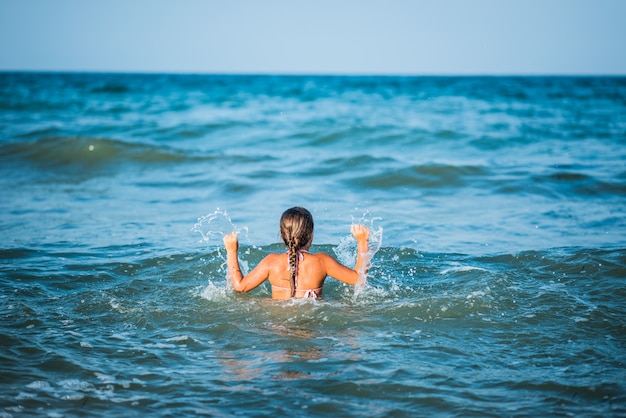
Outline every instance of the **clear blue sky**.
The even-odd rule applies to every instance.
[[[160,72],[310,74],[626,74],[626,0],[253,0],[0,0],[0,70],[40,70]]]

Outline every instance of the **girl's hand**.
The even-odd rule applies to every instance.
[[[238,248],[238,239],[236,231],[225,235],[224,234],[223,241],[227,252],[237,252]]]
[[[357,224],[355,224],[351,226],[351,232],[357,241],[358,242],[367,242],[369,237],[369,230],[366,226]]]

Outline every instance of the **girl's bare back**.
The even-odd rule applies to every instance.
[[[272,286],[272,297],[278,299],[288,299],[292,297],[307,297],[316,298],[320,296],[325,279],[329,276],[348,284],[356,284],[361,274],[365,274],[367,270],[363,256],[368,250],[369,229],[361,225],[352,225],[351,231],[357,242],[358,250],[354,269],[346,267],[327,254],[312,254],[308,252],[313,236],[313,221],[309,212],[305,208],[295,207],[286,211],[281,218],[281,235],[289,249],[287,253],[280,254],[274,253],[267,256],[251,271],[244,277],[239,267],[238,254],[238,241],[236,233],[226,234],[224,239],[227,255],[228,274],[233,285],[234,290],[238,292],[247,292],[255,288],[268,279]],[[300,235],[293,235],[294,225],[300,227]],[[293,216],[288,222],[286,215]],[[298,222],[303,219],[308,222]]]

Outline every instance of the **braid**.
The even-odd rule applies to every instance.
[[[295,296],[298,256],[298,251],[308,248],[313,238],[313,233],[314,225],[312,215],[307,209],[300,207],[296,207],[286,210],[281,217],[280,226],[280,230],[281,236],[288,250],[288,255],[290,275],[290,280],[291,296]]]
[[[290,281],[291,297],[295,296],[296,285],[297,263],[298,262],[297,257],[297,248],[295,244],[295,240],[291,239],[288,245],[288,255],[290,275]]]

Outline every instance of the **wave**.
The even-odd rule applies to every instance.
[[[533,173],[532,169],[526,170],[493,169],[488,167],[476,165],[457,165],[430,163],[407,166],[399,166],[400,162],[394,159],[361,156],[357,158],[340,158],[324,161],[317,173],[328,173],[341,172],[342,167],[348,173],[373,171],[377,169],[384,170],[372,175],[349,177],[345,180],[349,185],[373,189],[387,190],[391,192],[404,188],[415,188],[431,190],[468,187],[498,194],[511,194],[515,195],[536,194],[556,198],[578,196],[582,198],[594,196],[626,195],[626,185],[623,180],[623,175],[608,180],[578,171],[575,167],[570,170],[558,170],[546,173]]]
[[[439,297],[455,294],[476,297],[489,286],[489,293],[510,294],[524,289],[534,294],[540,286],[561,283],[586,295],[605,296],[610,299],[617,295],[626,296],[621,282],[626,275],[626,250],[622,248],[606,249],[575,247],[478,256],[452,253],[425,253],[408,247],[382,247],[372,261],[368,282],[371,294],[365,298],[374,297],[392,302],[406,297],[410,298],[426,296]],[[180,288],[205,282],[225,283],[226,272],[224,268],[225,254],[219,243],[216,248],[196,252],[180,253],[173,249],[157,249],[138,253],[136,245],[119,245],[107,247],[86,247],[79,250],[56,249],[10,248],[0,249],[0,259],[7,266],[21,266],[19,270],[2,269],[9,276],[16,274],[44,278],[46,284],[65,281],[68,274],[77,279],[65,285],[77,290],[87,284],[103,287],[110,285],[116,288],[121,287],[132,293],[148,287],[156,289],[162,286]],[[273,244],[261,247],[244,245],[240,250],[242,261],[252,268],[269,253],[283,251],[282,245]],[[337,247],[326,244],[315,244],[311,251],[333,254]],[[330,279],[331,296],[336,291],[340,295],[344,286]],[[161,278],[168,278],[168,284],[149,283],[156,271]],[[597,280],[593,289],[586,288],[590,280]],[[605,286],[612,291],[603,290],[598,286]],[[206,246],[203,241],[197,245]]]
[[[622,183],[602,181],[591,175],[568,171],[559,171],[554,173],[543,175],[533,177],[533,181],[539,185],[547,184],[551,189],[556,190],[563,195],[580,195],[587,196],[607,194],[626,195],[626,184]]]
[[[477,178],[489,177],[490,171],[483,167],[469,165],[465,166],[461,166],[442,164],[426,164],[424,165],[416,165],[395,170],[389,170],[375,175],[353,178],[348,181],[357,186],[380,189],[391,189],[407,187],[415,187],[433,189],[449,187],[461,187],[470,184],[474,185]]]
[[[493,190],[498,193],[515,195],[534,194],[541,195],[556,199],[577,196],[584,198],[596,196],[626,195],[626,185],[620,175],[610,180],[604,180],[593,175],[580,172],[575,167],[570,170],[558,170],[553,172],[537,174],[524,171],[507,172],[492,179]]]
[[[189,162],[210,162],[219,157],[212,155],[195,155],[168,147],[126,142],[107,138],[89,137],[54,136],[41,138],[35,141],[5,143],[0,146],[0,150],[6,161],[13,161],[21,165],[26,163],[40,169],[83,178],[119,171],[119,167],[135,165],[139,167],[156,166]]]
[[[93,250],[61,256],[56,252],[34,252],[24,249],[0,252],[1,259],[9,265],[21,265],[18,272],[3,267],[0,284],[8,293],[19,296],[19,301],[8,301],[20,305],[11,318],[18,326],[41,325],[32,318],[56,318],[57,314],[44,302],[53,298],[73,307],[78,318],[100,318],[139,324],[156,321],[167,324],[184,322],[193,329],[205,329],[207,316],[218,322],[226,315],[229,322],[265,325],[269,314],[276,323],[281,318],[293,326],[321,317],[327,326],[343,329],[350,321],[345,316],[356,310],[361,313],[359,327],[399,326],[404,329],[428,329],[434,322],[444,325],[451,320],[462,320],[468,326],[482,328],[488,323],[496,323],[503,329],[523,325],[532,329],[540,322],[543,326],[568,324],[569,333],[577,333],[579,323],[594,323],[595,328],[609,334],[622,333],[623,301],[626,296],[623,284],[626,262],[625,249],[604,250],[581,248],[565,248],[477,257],[460,254],[422,253],[408,248],[386,247],[377,252],[365,286],[359,290],[331,279],[326,280],[323,298],[315,303],[296,301],[289,303],[272,301],[270,286],[266,283],[245,296],[235,293],[227,283],[224,261],[225,253],[219,249],[205,253],[135,254],[133,246]],[[263,248],[243,246],[241,254],[244,269],[253,268],[267,253],[280,250],[278,246]],[[332,246],[322,245],[312,249],[332,254]]]

